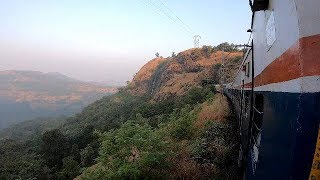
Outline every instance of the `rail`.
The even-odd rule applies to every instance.
[[[258,126],[255,121],[255,117],[254,114],[256,113],[253,113],[252,121],[254,128],[254,129],[260,133],[261,133],[262,129],[258,127]],[[251,129],[251,138],[253,141],[255,146],[258,147],[259,147],[258,142],[257,144],[256,138],[257,137],[253,136],[253,132]],[[252,106],[255,112],[256,112],[261,115],[265,113],[260,111],[254,106]]]
[[[263,114],[264,112],[259,111],[254,105],[253,108],[258,114]]]

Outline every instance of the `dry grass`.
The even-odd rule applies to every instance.
[[[195,127],[200,128],[200,129],[204,128],[207,122],[210,121],[225,121],[225,119],[229,113],[230,109],[228,105],[228,102],[226,97],[220,94],[216,94],[213,98],[212,101],[207,101],[202,104],[202,108],[198,115],[198,117],[196,121],[195,122]]]
[[[163,99],[164,96],[164,100],[167,95],[172,94],[180,96],[185,94],[189,90],[193,87],[197,86],[196,84],[200,81],[198,77],[198,73],[186,73],[184,74],[175,74],[171,79],[164,83],[164,84],[160,89],[154,96],[154,99]]]
[[[133,80],[134,81],[142,81],[150,79],[152,75],[159,65],[160,64],[168,59],[162,58],[157,58],[153,59],[144,65],[135,76]]]
[[[167,60],[168,59],[164,58],[160,57],[161,58],[157,58],[153,59],[144,65],[134,77],[132,81],[129,86],[129,92],[133,94],[134,95],[141,95],[145,94],[148,90],[148,84],[151,79],[152,76],[158,67],[161,63]]]
[[[222,57],[228,56],[227,61],[233,58],[238,56],[242,56],[242,52],[231,52],[233,53],[219,51],[212,53],[209,57],[204,54],[201,49],[193,48],[179,53],[176,57],[172,58],[156,58],[144,65],[136,75],[133,80],[128,89],[131,94],[136,95],[142,95],[149,92],[152,76],[161,63],[165,61],[168,61],[164,71],[159,75],[157,83],[154,87],[160,87],[153,90],[154,100],[161,100],[169,98],[175,95],[183,95],[190,90],[189,86],[190,87],[198,86],[201,82],[202,79],[207,79],[212,77],[212,67],[216,64],[221,62]]]
[[[207,179],[217,172],[217,168],[213,166],[208,164],[200,164],[195,161],[192,157],[192,153],[190,152],[190,148],[188,147],[190,142],[188,141],[182,141],[176,143],[179,148],[177,155],[169,160],[172,166],[171,165],[170,174],[170,179],[184,179],[188,180],[199,179]]]

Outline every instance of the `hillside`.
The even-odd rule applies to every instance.
[[[237,122],[234,117],[226,97],[215,93],[213,85],[201,86],[201,81],[208,78],[214,82],[220,81],[217,73],[222,53],[218,47],[206,47],[184,51],[175,56],[166,58],[155,58],[142,67],[128,86],[113,95],[104,97],[89,105],[80,113],[65,119],[62,124],[53,124],[54,129],[46,127],[49,123],[37,125],[35,129],[30,128],[30,124],[39,123],[35,121],[25,123],[12,129],[8,129],[5,134],[0,134],[0,162],[0,179],[33,179],[94,179],[238,179],[237,158],[238,153],[237,132]],[[231,50],[230,54],[226,60],[230,66],[238,63],[243,53],[237,50]],[[17,129],[26,129],[27,140],[19,139],[19,135],[13,137]]]
[[[200,87],[202,79],[211,79],[217,83],[217,70],[216,66],[220,64],[222,59],[227,56],[226,60],[226,64],[237,64],[240,60],[242,56],[242,52],[238,51],[232,52],[224,52],[216,48],[205,47],[203,48],[186,50],[172,57],[164,58],[155,58],[142,67],[140,71],[135,76],[131,83],[128,87],[128,91],[134,95],[142,95],[149,94],[156,100],[160,100],[167,99],[173,96],[179,96],[183,95],[193,87]],[[227,74],[235,74],[231,72]],[[230,71],[233,69],[229,67]],[[237,70],[238,66],[235,67]]]
[[[64,115],[70,115],[74,113],[79,112],[82,108],[103,96],[112,94],[116,92],[116,88],[103,87],[75,80],[59,73],[46,73],[31,71],[0,71],[0,129],[7,127],[12,124],[39,117],[48,117]]]

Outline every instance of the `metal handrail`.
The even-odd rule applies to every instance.
[[[259,111],[254,105],[253,108],[257,113],[261,114],[265,113],[260,111]]]
[[[255,146],[259,148],[260,146],[259,147],[256,141],[256,140],[252,134],[252,131],[251,133],[251,139],[253,140],[254,144],[255,145],[257,145]]]
[[[260,147],[257,143],[255,139],[256,138],[252,138],[254,142],[254,144],[257,148],[261,148]]]
[[[262,131],[262,129],[258,127],[256,123],[254,121],[253,123],[256,129],[260,132]]]

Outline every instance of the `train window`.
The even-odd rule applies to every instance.
[[[267,21],[266,28],[266,39],[268,51],[270,49],[276,40],[276,33],[275,20],[273,11],[270,12],[270,14]]]

